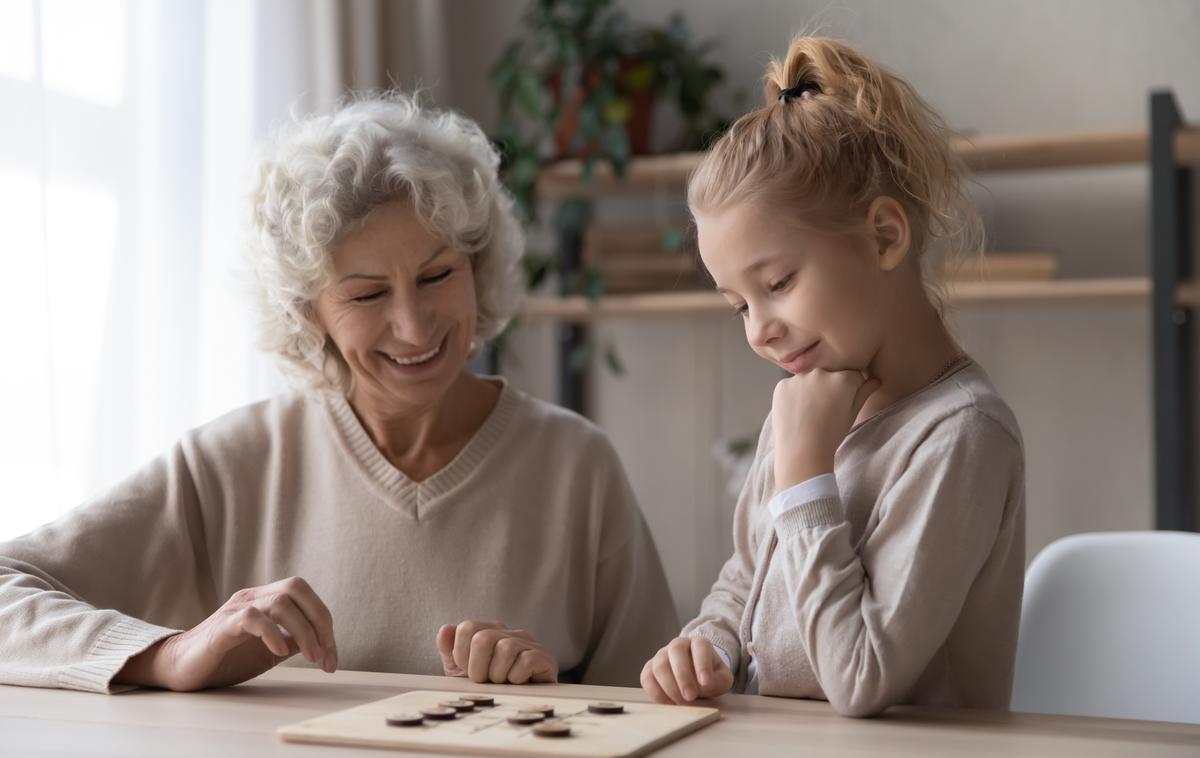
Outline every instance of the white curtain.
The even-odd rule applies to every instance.
[[[0,540],[23,534],[103,490],[170,446],[183,432],[234,408],[284,389],[268,360],[256,353],[238,265],[255,147],[290,110],[302,113],[334,102],[346,86],[369,87],[416,76],[397,52],[381,62],[373,81],[350,35],[370,34],[383,58],[384,24],[406,19],[416,28],[431,10],[427,2],[355,3],[354,30],[336,0],[0,0],[0,260],[0,326]]]

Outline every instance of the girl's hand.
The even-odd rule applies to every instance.
[[[557,660],[525,630],[507,628],[503,623],[467,620],[456,625],[446,624],[439,629],[436,640],[446,676],[466,677],[477,683],[486,682],[520,684],[531,682],[556,683],[559,674]]]
[[[664,704],[683,704],[700,698],[712,698],[728,692],[733,683],[733,673],[709,641],[702,638],[677,637],[658,651],[656,655],[644,665],[640,679],[642,686],[656,702]]]
[[[129,660],[115,678],[116,682],[184,691],[235,685],[259,675],[299,652],[312,663],[331,673],[337,668],[337,652],[330,611],[307,582],[299,577],[292,577],[271,584],[239,590],[216,612],[192,629],[166,638]]]
[[[774,391],[772,407],[774,443],[775,488],[781,491],[819,475],[832,472],[835,453],[854,423],[866,400],[881,385],[877,379],[866,379],[860,371],[827,371],[815,369],[807,373],[795,375],[779,382]]]

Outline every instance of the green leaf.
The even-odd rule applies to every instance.
[[[632,107],[630,101],[625,98],[616,98],[605,105],[604,113],[604,120],[610,124],[625,124],[631,116],[632,112]]]
[[[618,354],[615,347],[611,343],[605,346],[604,355],[605,362],[612,373],[618,376],[623,376],[625,373],[625,367]]]
[[[588,299],[593,302],[597,301],[603,297],[606,287],[605,277],[601,271],[594,269],[588,269],[585,274],[585,294]]]
[[[511,181],[515,184],[520,185],[536,182],[537,176],[539,169],[539,163],[535,155],[528,153],[521,153],[515,157],[514,161],[510,170]]]
[[[546,108],[544,94],[540,79],[534,74],[528,71],[524,71],[516,76],[514,95],[517,102],[525,113],[534,118],[540,117]]]
[[[590,219],[592,211],[592,203],[585,198],[576,198],[565,199],[556,209],[553,222],[555,230],[560,233],[581,231]]]
[[[570,148],[571,152],[579,152],[586,144],[594,142],[601,129],[601,123],[600,114],[596,103],[591,101],[585,101],[579,108],[576,131],[571,142]]]
[[[630,156],[630,147],[627,134],[622,124],[612,124],[606,131],[603,143],[606,154],[612,165],[615,174],[623,178]]]
[[[635,93],[649,90],[654,84],[656,77],[656,73],[654,65],[648,62],[644,62],[631,67],[623,72],[620,77],[621,83],[627,92]]]
[[[684,241],[684,235],[682,231],[677,228],[672,227],[663,231],[661,239],[661,243],[664,249],[671,252],[678,252],[683,249]]]
[[[527,287],[530,291],[535,290],[541,286],[549,272],[554,268],[554,260],[548,256],[530,252],[521,259],[525,273]]]
[[[587,368],[590,363],[593,347],[591,342],[583,342],[572,349],[568,356],[568,365],[572,373],[577,374],[583,373]]]

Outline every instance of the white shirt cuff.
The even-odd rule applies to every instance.
[[[835,474],[831,472],[813,477],[774,495],[769,502],[768,507],[773,517],[776,518],[788,511],[819,499],[839,496]]]
[[[731,660],[724,650],[720,647],[714,645],[713,648],[717,654],[729,669],[733,671]]]

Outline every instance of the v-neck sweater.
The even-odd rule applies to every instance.
[[[374,444],[344,396],[288,394],[240,409],[188,433],[170,450],[98,498],[21,538],[0,545],[0,683],[108,692],[125,662],[157,641],[206,618],[237,590],[293,576],[304,577],[332,611],[342,669],[442,674],[434,637],[440,624],[492,618],[529,631],[558,658],[563,680],[636,686],[641,665],[678,628],[671,598],[655,546],[615,451],[601,429],[576,414],[532,398],[504,383],[495,407],[465,447],[440,472],[416,482],[392,465]],[[289,664],[310,665],[297,655]]]

